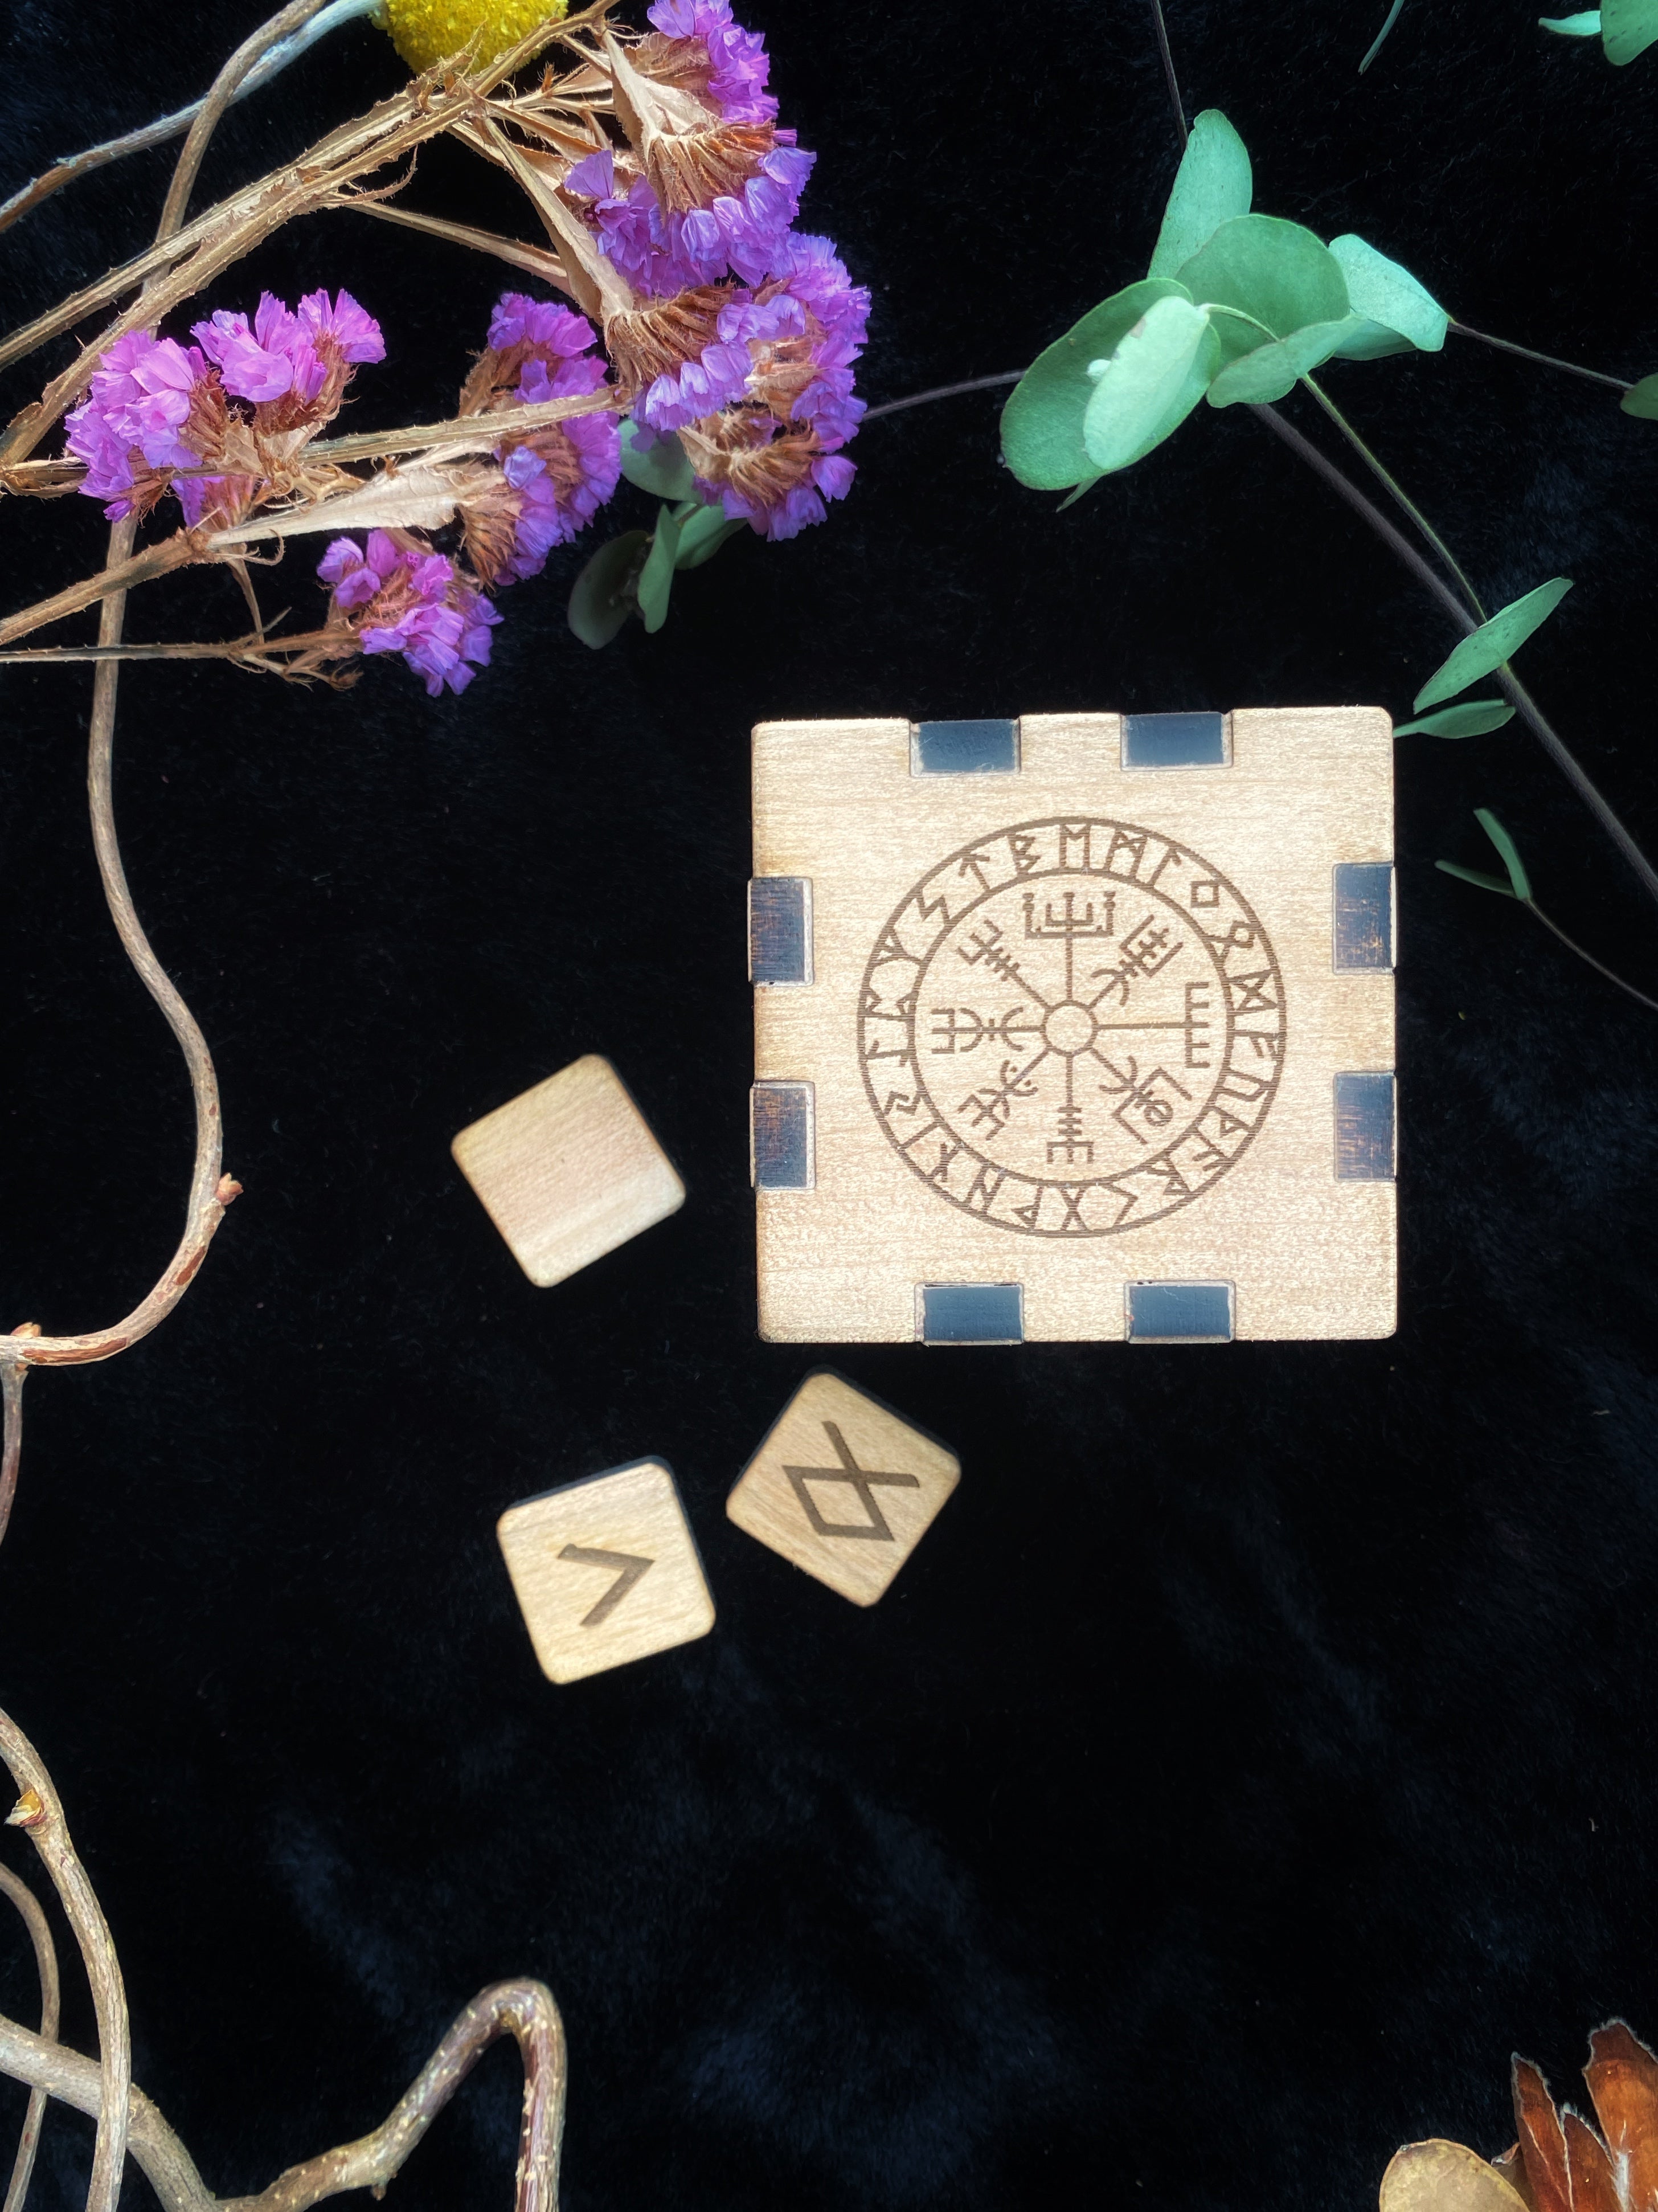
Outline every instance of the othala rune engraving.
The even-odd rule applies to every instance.
[[[1129,1230],[1193,1201],[1236,1164],[1264,1121],[1279,1080],[1286,1031],[1282,975],[1261,922],[1235,886],[1200,856],[1150,829],[1103,818],[1055,818],[1014,824],[952,853],[910,892],[881,933],[865,973],[859,1015],[859,1054],[871,1104],[901,1157],[939,1196],[998,1226],[1040,1236],[1099,1235]]]

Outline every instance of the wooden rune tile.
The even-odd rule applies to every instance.
[[[499,1540],[538,1662],[549,1679],[563,1684],[701,1638],[714,1626],[714,1607],[671,1471],[663,1461],[647,1459],[572,1483],[508,1509],[496,1524]]]
[[[590,1054],[462,1130],[452,1145],[452,1155],[527,1276],[540,1287],[554,1285],[677,1211],[684,1202],[685,1188],[610,1063]]]
[[[1234,1340],[1389,1335],[1396,1310],[1392,732],[1378,708],[1293,708],[1160,714],[1067,714],[937,725],[896,719],[764,723],[753,732],[754,915],[767,915],[787,889],[801,943],[786,969],[755,959],[756,1086],[752,1110],[761,1335],[774,1342],[917,1341],[935,1346],[1099,1339],[1214,1347]],[[1224,1328],[1142,1329],[1130,1315],[1200,1285]],[[773,1141],[786,1105],[788,1147]]]
[[[957,1483],[960,1463],[951,1453],[877,1401],[828,1370],[810,1375],[781,1413],[729,1496],[726,1514],[737,1526],[858,1605],[871,1606],[884,1595]]]

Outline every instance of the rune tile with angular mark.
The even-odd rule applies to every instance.
[[[883,1596],[959,1480],[959,1462],[946,1448],[842,1378],[826,1369],[809,1375],[775,1423],[729,1496],[726,1514],[737,1526],[856,1604],[869,1606]]]
[[[496,1530],[513,1584],[543,1672],[554,1682],[569,1682],[701,1637],[714,1626],[714,1608],[671,1471],[665,1462],[652,1458],[607,1471],[514,1505],[501,1516]]]

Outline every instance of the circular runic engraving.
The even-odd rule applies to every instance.
[[[1035,1235],[1102,1235],[1131,1229],[1197,1200],[1236,1163],[1264,1121],[1278,1085],[1286,1031],[1279,967],[1260,921],[1236,888],[1202,858],[1154,830],[1111,820],[1054,818],[1003,829],[948,856],[913,890],[883,930],[865,973],[859,1019],[860,1056],[871,1103],[899,1154],[943,1198],[1000,1227]]]

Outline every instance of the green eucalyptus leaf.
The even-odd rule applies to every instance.
[[[1602,43],[1608,61],[1621,66],[1633,61],[1658,40],[1658,0],[1604,0],[1600,12]]]
[[[611,540],[593,555],[574,579],[566,613],[571,631],[585,644],[597,650],[613,640],[636,610],[635,586],[648,541],[647,532],[636,529]]]
[[[640,611],[647,631],[653,634],[660,629],[666,619],[680,536],[680,525],[666,506],[660,508],[650,549],[640,574],[636,589]]]
[[[680,501],[694,496],[694,477],[691,466],[676,434],[659,435],[649,447],[637,445],[638,426],[630,419],[624,419],[621,427],[621,471],[629,482],[664,501]]]
[[[1175,276],[1183,263],[1191,258],[1224,222],[1250,210],[1253,173],[1248,152],[1237,133],[1222,112],[1213,109],[1200,112],[1193,122],[1169,200],[1148,274],[1153,277]]]
[[[1658,375],[1649,375],[1640,380],[1625,393],[1620,402],[1621,410],[1633,416],[1645,419],[1658,419]]]
[[[1418,350],[1438,351],[1443,348],[1449,319],[1446,312],[1410,272],[1355,234],[1344,234],[1331,240],[1328,250],[1341,267],[1353,312],[1406,338]]]
[[[1515,708],[1500,700],[1491,699],[1463,702],[1394,726],[1394,735],[1421,734],[1448,738],[1461,738],[1485,734],[1505,725],[1515,717]]]
[[[1556,577],[1504,607],[1462,641],[1415,696],[1412,706],[1417,713],[1447,700],[1501,665],[1539,628],[1572,587],[1572,580]]]
[[[1418,350],[1410,339],[1364,316],[1355,314],[1348,319],[1348,335],[1335,349],[1333,358],[1360,360],[1381,359]]]
[[[1102,480],[1106,471],[1090,469],[1088,472],[1060,503],[1057,513],[1062,513],[1077,502],[1098,483]]]
[[[675,567],[680,571],[694,569],[709,560],[730,538],[751,526],[744,520],[729,520],[719,505],[708,505],[691,515],[681,526]]]
[[[1459,879],[1510,898],[1515,895],[1509,884],[1491,875],[1466,867],[1457,863],[1440,860],[1436,862],[1436,868]]]
[[[1000,424],[1003,454],[1017,480],[1032,489],[1068,489],[1095,475],[1083,439],[1083,421],[1096,388],[1087,372],[1093,361],[1108,356],[1151,306],[1166,298],[1189,298],[1182,286],[1168,278],[1151,278],[1128,286],[1094,308],[1041,355],[1016,386],[1003,410]]]
[[[1503,861],[1515,898],[1525,902],[1530,902],[1532,892],[1527,871],[1511,836],[1495,815],[1488,808],[1475,809],[1475,816]]]
[[[1103,474],[1128,466],[1169,435],[1200,398],[1218,359],[1208,319],[1187,298],[1174,297],[1155,302],[1099,368],[1084,420],[1084,441],[1089,460]]]
[[[1345,318],[1339,321],[1312,325],[1285,337],[1264,343],[1224,365],[1211,384],[1207,395],[1210,405],[1218,408],[1242,402],[1257,404],[1275,402],[1287,395],[1302,376],[1329,358],[1336,350],[1352,319]]]
[[[1214,318],[1224,353],[1229,359],[1313,325],[1341,321],[1351,310],[1342,266],[1321,242],[1304,227],[1276,217],[1249,214],[1226,222],[1177,274],[1191,300],[1240,311]]]
[[[1600,37],[1602,27],[1600,11],[1593,10],[1557,18],[1538,18],[1540,27],[1559,35],[1572,37]]]

